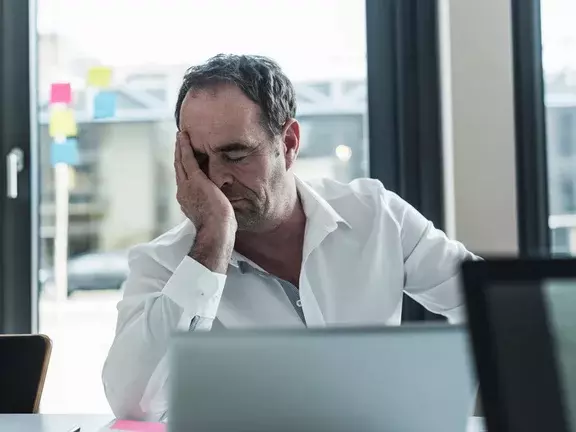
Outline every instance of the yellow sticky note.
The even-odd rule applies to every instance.
[[[77,125],[75,120],[73,111],[67,108],[52,111],[50,116],[49,131],[50,136],[54,138],[67,137],[72,137],[77,136]]]
[[[112,69],[108,67],[100,66],[91,68],[88,72],[88,85],[93,87],[100,88],[106,88],[110,86],[112,78]]]

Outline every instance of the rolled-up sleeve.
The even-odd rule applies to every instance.
[[[209,330],[216,315],[227,276],[212,272],[188,256],[184,257],[175,270],[171,271],[159,262],[149,245],[134,248],[129,255],[129,275],[124,285],[124,295],[118,306],[118,319],[115,337],[104,365],[102,378],[106,395],[112,409],[117,418],[136,419],[154,419],[163,414],[151,404],[158,405],[158,399],[165,396],[156,394],[162,391],[167,374],[165,361],[170,339],[175,331],[190,331],[193,322],[202,321],[202,330]]]

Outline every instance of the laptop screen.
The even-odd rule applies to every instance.
[[[490,350],[479,363],[479,367],[490,370],[488,379],[497,386],[498,411],[501,423],[510,431],[525,431],[548,430],[576,432],[576,279],[509,280],[485,280],[483,303],[484,318],[475,321],[481,323],[481,328],[472,328],[476,333],[476,343],[480,334],[482,351]]]

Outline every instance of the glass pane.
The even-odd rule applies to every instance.
[[[221,52],[263,54],[278,61],[297,88],[298,118],[302,125],[302,148],[296,171],[302,178],[331,177],[344,182],[367,174],[366,85],[366,61],[364,0],[209,0],[38,0],[38,80],[42,184],[41,197],[41,263],[40,330],[54,338],[54,350],[41,408],[43,412],[110,412],[100,382],[101,368],[114,335],[116,309],[127,270],[126,250],[132,245],[148,241],[183,220],[176,200],[173,167],[173,146],[176,129],[173,114],[179,84],[185,69]],[[114,96],[88,85],[88,75],[96,66],[105,68],[91,78],[93,85],[106,80],[107,67],[113,70],[110,91]],[[66,87],[50,104],[50,90],[53,83],[71,83],[72,103],[56,102],[66,98]],[[76,134],[64,114],[55,125],[54,112],[71,109],[78,125]],[[65,135],[76,135],[76,141],[65,140]]]
[[[543,297],[547,306],[548,326],[553,339],[556,353],[555,357],[557,365],[560,384],[562,388],[567,420],[572,431],[576,430],[576,316],[574,312],[576,305],[576,284],[574,280],[558,280],[545,282],[543,289]]]
[[[543,60],[545,84],[545,101],[547,109],[547,144],[550,215],[549,219],[552,241],[552,252],[556,255],[576,255],[576,85],[576,28],[573,24],[573,18],[576,13],[576,3],[572,0],[542,0],[542,20]]]

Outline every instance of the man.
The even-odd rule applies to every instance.
[[[309,186],[292,174],[300,144],[300,128],[296,119],[295,89],[274,61],[258,56],[219,55],[187,72],[180,91],[175,113],[178,130],[175,147],[176,195],[187,221],[150,243],[133,248],[130,255],[130,270],[119,312],[116,336],[104,367],[103,379],[107,397],[116,416],[124,418],[157,418],[166,408],[165,386],[168,375],[165,356],[171,334],[177,330],[189,331],[221,328],[326,326],[333,325],[399,325],[403,291],[432,311],[446,316],[453,322],[461,319],[463,307],[457,284],[458,263],[473,256],[460,244],[448,239],[412,207],[373,179],[359,179],[347,184],[325,179]]]

